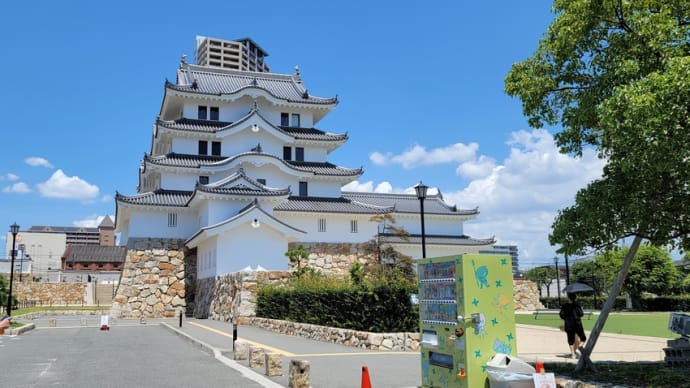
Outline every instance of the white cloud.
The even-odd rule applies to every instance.
[[[4,188],[3,187],[3,192],[7,193],[11,193],[24,194],[29,193],[32,191],[26,183],[22,182],[18,182],[16,183],[11,185]]]
[[[17,181],[19,178],[20,177],[12,173],[7,173],[6,175],[0,176],[0,180]]]
[[[474,159],[477,151],[479,147],[477,143],[471,143],[467,145],[462,143],[457,143],[444,147],[431,149],[429,152],[424,146],[416,145],[409,149],[398,155],[394,155],[390,153],[373,152],[370,156],[370,160],[376,165],[382,166],[392,164],[400,165],[405,169],[409,169],[420,166],[442,164],[452,162],[456,162],[460,163]]]
[[[100,215],[101,216],[94,215],[93,215],[81,220],[73,221],[73,225],[79,227],[98,227],[105,217],[106,216]],[[113,220],[116,218],[112,215],[110,215],[111,220]]]
[[[493,158],[482,155],[476,160],[473,160],[462,163],[456,168],[456,174],[464,178],[469,179],[474,179],[483,178],[489,175],[493,170],[496,166],[496,162]]]
[[[41,157],[28,157],[23,161],[27,164],[31,166],[35,167],[39,166],[53,169],[55,167],[47,160]]]
[[[551,134],[543,130],[514,132],[508,144],[512,146],[509,157],[499,166],[494,167],[489,175],[472,181],[466,188],[458,192],[444,193],[444,199],[451,204],[455,204],[460,208],[470,208],[479,207],[480,213],[476,219],[465,224],[465,233],[473,237],[486,237],[495,236],[499,244],[514,244],[518,246],[522,268],[529,263],[549,261],[554,255],[556,247],[551,247],[547,239],[558,210],[573,204],[575,193],[593,180],[601,177],[604,162],[596,157],[596,152],[587,149],[580,159],[559,153]]]
[[[99,196],[99,188],[83,180],[77,176],[70,177],[65,175],[61,169],[57,169],[47,181],[37,185],[39,191],[43,197],[65,199],[70,199],[86,201],[92,201]]]
[[[341,191],[360,192],[390,193],[401,193],[405,192],[405,189],[394,189],[390,183],[386,181],[380,183],[374,188],[373,181],[362,182],[354,181],[342,187]]]

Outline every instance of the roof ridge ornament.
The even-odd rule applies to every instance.
[[[302,96],[304,99],[308,99],[309,97],[308,89],[305,89],[304,94],[303,92]]]
[[[251,82],[251,85],[257,87],[258,87],[258,82],[256,77],[255,76]]]
[[[191,87],[196,90],[197,88],[198,90],[198,84],[197,79],[194,79],[192,83]]]
[[[262,148],[259,142],[257,145],[257,146],[251,149],[252,152],[262,153]]]
[[[302,82],[301,77],[300,70],[298,65],[295,65],[295,71],[293,77],[293,78],[297,83],[301,84]]]
[[[187,63],[187,55],[184,53],[182,53],[180,60],[180,68],[186,67]]]

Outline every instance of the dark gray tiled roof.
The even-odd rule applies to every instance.
[[[329,133],[319,130],[315,128],[311,128],[291,127],[279,126],[278,128],[284,132],[292,136],[296,139],[303,140],[312,140],[343,141],[348,139],[348,134],[339,134]]]
[[[245,88],[253,87],[262,89],[275,97],[289,102],[324,105],[332,105],[337,104],[337,98],[322,98],[309,95],[303,84],[291,75],[277,74],[273,73],[251,72],[200,66],[188,64],[183,64],[177,73],[177,83],[175,84],[166,81],[166,87],[176,90],[191,93],[216,95],[233,94]]]
[[[287,196],[290,192],[290,188],[270,188],[247,176],[242,168],[238,172],[220,181],[207,184],[203,184],[197,183],[196,187],[196,191],[210,193],[249,196]]]
[[[160,189],[155,191],[131,196],[127,196],[116,193],[116,201],[129,204],[153,206],[185,206],[194,192],[190,191],[166,190]]]
[[[167,166],[191,168],[195,168],[215,166],[227,164],[244,156],[257,155],[273,158],[279,162],[296,170],[312,173],[316,175],[333,176],[357,176],[362,174],[362,168],[353,169],[342,167],[326,162],[306,162],[286,161],[275,156],[261,152],[246,152],[229,157],[170,153],[165,155],[155,156],[144,155],[144,163],[148,162],[156,165]]]
[[[210,166],[226,160],[228,159],[222,156],[200,155],[169,153],[168,154],[155,156],[145,155],[144,160],[145,162],[149,162],[156,165],[192,168],[198,168],[202,166]]]
[[[200,132],[210,133],[214,133],[232,124],[232,122],[193,119],[185,118],[181,118],[176,120],[162,120],[158,119],[156,123],[158,125],[167,128],[180,130]]]
[[[191,119],[187,118],[182,118],[174,120],[157,120],[156,124],[161,127],[177,130],[206,133],[216,133],[221,131],[232,125],[233,122]],[[345,141],[349,138],[347,134],[336,134],[327,132],[314,128],[289,127],[281,126],[275,126],[277,130],[286,134],[298,140],[323,141]]]
[[[375,206],[364,204],[344,198],[310,197],[301,197],[293,196],[275,208],[274,211],[299,212],[345,213],[350,214],[378,214],[391,212],[391,208]]]
[[[66,250],[65,255],[65,259],[66,263],[75,263],[79,262],[84,263],[95,262],[124,263],[127,251],[127,247],[123,246],[111,246],[89,245],[69,245]]]
[[[390,206],[395,207],[395,212],[402,213],[420,213],[420,200],[413,194],[397,194],[383,193],[361,192],[342,192],[343,197],[353,200],[377,206]],[[427,196],[424,203],[424,208],[425,214],[454,215],[475,215],[479,213],[478,209],[458,209],[454,206],[450,206],[445,203],[441,194]]]
[[[453,245],[476,246],[490,245],[495,243],[495,238],[481,239],[472,238],[464,235],[457,236],[437,235],[425,235],[425,243],[431,245]],[[392,243],[390,244],[398,243],[421,244],[421,235],[411,235],[404,237],[393,235],[380,234],[379,237],[381,243]]]
[[[31,226],[26,232],[35,232],[58,233],[99,233],[99,228],[95,227],[76,227],[54,226]]]

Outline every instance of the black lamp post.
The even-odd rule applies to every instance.
[[[569,265],[568,258],[568,254],[564,255],[565,263],[565,274],[566,276],[565,281],[567,287],[570,283]]]
[[[11,261],[9,289],[7,304],[7,312],[6,310],[7,315],[11,316],[12,310],[12,288],[13,284],[14,264],[16,253],[16,236],[19,230],[19,226],[15,221],[10,227],[10,231],[12,234],[12,238],[13,238],[12,242]]]
[[[556,255],[553,260],[554,260],[555,267],[556,271],[557,279],[557,286],[558,298],[559,306],[561,303],[561,298],[560,279],[560,272],[558,266],[558,258]]]
[[[420,202],[421,228],[422,257],[422,258],[426,258],[425,234],[424,213],[424,201],[427,194],[428,187],[421,182],[414,187],[415,189],[416,195]]]

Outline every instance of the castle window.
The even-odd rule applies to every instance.
[[[260,178],[259,179],[258,177],[257,182],[263,185],[266,185],[266,179]]]
[[[284,148],[283,146],[283,159],[288,161],[292,159],[292,151],[291,147],[289,147],[285,146]]]
[[[323,219],[318,219],[318,232],[326,232],[326,219],[325,219],[321,218]]]
[[[298,161],[304,161],[304,148],[302,147],[296,147],[295,150],[295,160]]]
[[[291,119],[290,126],[295,127],[300,127],[300,115],[298,114],[293,113],[291,116]]]
[[[198,113],[197,118],[201,120],[208,120],[206,119],[217,121],[219,120],[219,107],[211,107],[200,105],[198,107]]]
[[[175,213],[168,213],[168,227],[176,227],[177,225],[177,214]]]
[[[308,196],[308,182],[299,182],[299,196]]]
[[[208,143],[209,142],[200,140],[198,143],[198,154],[201,155],[208,155]]]
[[[350,220],[350,232],[353,233],[357,233],[358,231],[358,225],[357,220]]]
[[[221,142],[217,141],[213,141],[212,143],[212,147],[211,154],[216,156],[220,156],[221,154]]]
[[[199,183],[202,184],[208,184],[209,182],[209,177],[207,176],[200,176],[199,179]]]
[[[281,113],[281,126],[289,126],[289,113]]]

